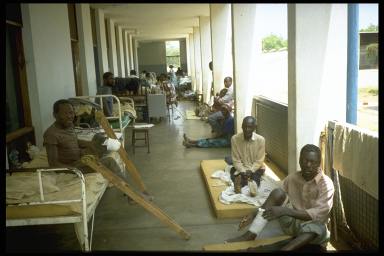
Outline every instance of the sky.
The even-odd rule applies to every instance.
[[[265,20],[268,26],[264,26],[264,31],[263,29],[262,34],[266,36],[272,33],[278,35],[282,36],[283,38],[287,38],[287,4],[264,4],[260,5],[258,14],[262,16],[260,20]],[[367,27],[371,24],[378,25],[378,4],[359,4],[359,30]]]

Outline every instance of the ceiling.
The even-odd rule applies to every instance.
[[[141,41],[160,39],[169,39],[186,37],[189,33],[193,33],[193,26],[199,26],[199,16],[209,16],[209,4],[127,4],[123,3],[111,4],[91,4],[92,9],[93,8],[103,9],[106,18],[111,18],[116,24],[121,25],[123,29],[132,30],[136,30],[135,38]]]

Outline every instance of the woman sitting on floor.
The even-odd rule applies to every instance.
[[[227,104],[222,104],[221,111],[224,117],[221,121],[222,125],[222,129],[218,132],[214,138],[203,139],[193,140],[189,139],[184,133],[184,138],[183,145],[187,147],[187,148],[192,147],[208,148],[217,147],[229,147],[231,143],[231,138],[234,134],[234,119],[231,114],[232,108]]]

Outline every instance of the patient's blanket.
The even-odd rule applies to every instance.
[[[132,105],[130,103],[126,102],[121,102],[120,104],[122,115],[125,113],[129,114],[132,118],[136,119],[137,117],[136,111]],[[119,116],[118,105],[119,104],[115,103],[113,105],[113,116]]]
[[[218,170],[214,172],[211,176],[211,178],[221,179],[219,182],[225,183],[227,186],[225,190],[220,193],[219,200],[221,202],[224,204],[238,203],[240,202],[249,204],[254,205],[258,207],[262,205],[269,195],[273,189],[281,187],[280,182],[275,181],[270,177],[268,175],[264,174],[261,178],[260,186],[258,186],[257,193],[256,197],[251,197],[250,194],[249,187],[245,186],[242,188],[241,193],[237,194],[234,191],[234,185],[230,178],[230,170],[233,166],[229,165],[223,170]]]

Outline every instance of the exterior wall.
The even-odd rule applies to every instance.
[[[141,71],[145,70],[149,72],[155,72],[158,74],[167,72],[166,65],[166,50],[164,41],[155,41],[151,42],[140,42],[140,45],[138,49],[139,68]]]

